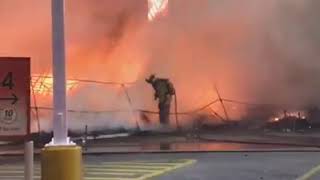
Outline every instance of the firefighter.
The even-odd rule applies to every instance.
[[[170,107],[172,99],[172,95],[173,97],[175,94],[175,90],[173,84],[169,81],[171,80],[167,79],[158,78],[154,75],[149,75],[151,76],[147,79],[146,80],[147,83],[151,84],[155,92],[154,95],[154,99],[157,100],[158,100],[158,104],[160,121],[161,125],[168,125],[169,123]]]

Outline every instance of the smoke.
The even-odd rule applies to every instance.
[[[314,1],[271,1],[265,2],[248,0],[239,2],[231,0],[227,1],[205,1],[201,2],[189,1],[174,1],[169,22],[157,31],[168,32],[167,39],[157,36],[161,32],[152,34],[159,37],[154,45],[158,48],[165,47],[165,53],[161,52],[152,58],[159,58],[153,62],[166,61],[159,70],[163,73],[175,78],[182,90],[179,91],[181,98],[191,100],[185,105],[194,105],[197,99],[187,98],[191,95],[202,95],[212,88],[212,84],[216,83],[225,97],[250,101],[280,104],[295,104],[300,105],[319,104],[319,98],[317,92],[319,88],[316,78],[319,72],[318,51],[319,36],[317,32],[318,27],[316,20],[319,16],[315,11],[319,4]],[[157,63],[152,63],[153,71],[157,71]]]
[[[320,75],[319,51],[320,41],[320,27],[317,22],[320,16],[318,10],[320,3],[315,0],[271,0],[267,1],[245,0],[241,1],[233,0],[173,0],[169,2],[169,13],[167,17],[161,18],[151,23],[147,21],[147,1],[117,0],[67,0],[67,22],[68,71],[70,78],[91,79],[107,81],[128,82],[137,81],[136,85],[129,87],[129,93],[132,99],[134,108],[156,109],[156,104],[152,98],[152,89],[142,81],[151,73],[170,78],[176,86],[180,111],[192,110],[209,102],[217,97],[213,86],[217,85],[223,97],[257,103],[294,104],[299,106],[320,105],[320,85],[317,79]],[[50,0],[1,0],[0,5],[0,40],[0,54],[4,56],[32,56],[33,73],[51,72],[50,5]],[[73,108],[85,109],[121,108],[129,108],[122,90],[117,87],[92,87],[86,86],[70,97],[69,106]],[[107,125],[132,127],[134,123],[125,120],[132,117],[128,114],[120,117],[111,116],[107,119],[122,119],[118,121],[105,121],[105,117],[85,117],[93,124],[98,124],[102,118]],[[77,121],[71,124],[80,126]]]

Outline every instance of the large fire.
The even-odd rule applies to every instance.
[[[32,86],[31,88],[34,93],[38,95],[44,95],[42,96],[52,95],[53,89],[53,79],[52,75],[34,75],[32,78]],[[79,86],[79,82],[75,80],[67,80],[66,86],[67,90],[67,92],[71,92],[71,91]]]
[[[170,78],[177,90],[178,112],[193,112],[216,99],[216,93],[212,89],[212,84],[218,84],[222,98],[227,98],[265,104],[294,104],[301,105],[316,104],[320,101],[315,90],[314,73],[320,72],[315,69],[317,53],[307,48],[316,49],[311,33],[298,33],[305,28],[310,32],[318,28],[310,26],[317,23],[301,23],[300,20],[309,21],[310,15],[301,7],[295,6],[295,1],[278,2],[272,1],[255,2],[225,1],[195,1],[144,0],[140,1],[122,0],[118,1],[68,1],[67,32],[67,71],[69,77],[75,77],[79,80],[67,80],[68,98],[68,109],[83,111],[103,111],[103,113],[71,114],[73,119],[71,127],[83,128],[83,124],[92,123],[92,126],[113,125],[129,127],[130,117],[125,116],[129,108],[127,94],[132,102],[132,109],[143,109],[157,111],[157,104],[152,98],[153,90],[144,82],[144,78],[153,72],[160,77]],[[41,72],[51,72],[51,27],[48,1],[1,1],[1,6],[5,7],[1,17],[1,54],[6,56],[27,55],[32,58],[32,68],[34,75],[32,79],[32,88],[36,95],[38,107],[52,107],[52,94],[53,80],[52,76]],[[241,103],[225,102],[227,114],[219,102],[211,106],[211,111],[204,111],[215,116],[220,115],[214,119],[227,120],[226,115],[232,120],[244,118],[247,112],[260,113],[268,119],[274,110],[267,107],[267,113],[261,112],[266,108],[261,105],[248,105]],[[170,11],[170,16],[163,22],[154,22]],[[41,113],[52,113],[41,108],[40,119],[51,120],[51,116],[43,118]],[[104,113],[104,111],[123,109],[125,113]],[[275,114],[274,121],[281,121],[283,115]],[[182,120],[191,119],[189,114],[178,118]],[[126,83],[138,82],[129,86],[120,86]],[[298,24],[297,28],[292,28],[292,24]],[[308,63],[303,62],[298,59],[306,59]],[[289,38],[281,38],[284,34]],[[32,30],[25,28],[32,26]],[[124,93],[124,87],[128,92]]]

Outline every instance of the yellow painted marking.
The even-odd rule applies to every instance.
[[[147,161],[141,162],[143,161],[123,162],[104,162],[99,165],[85,165],[85,180],[146,180],[166,173],[174,170],[180,168],[190,165],[196,162],[195,160],[170,160],[172,161],[154,162]],[[12,180],[17,179],[23,179],[23,166],[19,165],[20,166],[10,165],[5,165],[0,168],[0,179]],[[40,166],[35,167],[35,179],[42,178],[39,176],[40,170]],[[5,176],[1,176],[2,173]],[[11,172],[12,176],[9,175]]]
[[[12,169],[8,170],[4,169],[0,169],[0,174],[3,173],[24,173],[24,169],[15,169],[17,170]],[[40,170],[34,170],[34,172],[40,172]]]
[[[175,167],[168,168],[166,171],[151,173],[153,174],[148,174],[141,177],[134,179],[137,180],[144,180],[154,177],[162,175],[160,174],[168,173],[166,172],[172,171],[176,169],[182,168],[195,163],[197,161],[193,160],[186,160],[185,162],[180,164],[181,165],[178,165]]]
[[[177,165],[181,164],[181,162],[179,163],[180,162],[176,163],[178,162],[173,163],[163,162],[104,162],[101,164],[108,165],[124,165],[128,164],[133,165],[155,165],[164,166]]]
[[[120,164],[124,163],[133,164],[137,163],[150,164],[178,164],[183,163],[187,160],[189,159],[178,159],[180,160],[175,160],[159,161],[154,161],[156,162],[150,161],[114,161],[102,162],[102,164]]]
[[[7,175],[5,176],[0,176],[1,180],[16,179],[14,178],[19,179],[23,179],[26,177],[23,175],[13,175],[11,176]],[[39,176],[32,176],[37,179],[42,178]]]
[[[118,178],[104,177],[86,177],[85,180],[137,180],[134,178]]]
[[[104,171],[119,172],[132,172],[143,173],[154,172],[161,171],[161,170],[145,169],[105,169],[100,171]],[[87,169],[85,170],[89,171],[92,169]],[[93,170],[97,170],[99,169],[95,169]]]
[[[169,168],[171,167],[165,166],[145,166],[139,165],[141,166],[133,165],[104,165],[101,167],[105,167],[107,169],[136,169],[145,170],[143,169],[152,170],[160,170]]]
[[[309,180],[313,177],[317,175],[320,171],[320,165],[317,166],[313,168],[303,175],[296,180]]]
[[[22,169],[23,171],[24,167],[25,166],[5,166],[1,167],[0,165],[0,169],[3,170],[8,170],[12,169],[13,170]],[[34,167],[34,169],[40,169],[40,167]]]
[[[0,170],[0,173],[9,173],[7,174],[14,173],[22,173],[25,171],[21,170]]]
[[[98,172],[87,171],[86,173],[85,171],[86,176],[93,175],[106,175],[121,176],[133,176],[137,174],[138,173],[134,173],[120,172],[108,172],[104,171]]]

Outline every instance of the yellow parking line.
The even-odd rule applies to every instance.
[[[17,179],[23,179],[26,177],[23,175],[13,175],[11,176],[7,175],[5,176],[0,176],[1,180]],[[36,179],[42,178],[39,176],[32,176]]]
[[[298,180],[309,180],[313,177],[317,175],[320,171],[320,165],[319,165],[315,167],[310,170],[302,176],[297,179]]]
[[[92,167],[87,167],[84,169],[92,170],[90,169],[97,170],[110,170],[110,171],[122,169],[131,170],[135,170],[152,171],[156,171],[168,168],[169,167],[155,167],[141,166],[137,167],[139,166],[104,166],[106,165],[97,167],[90,166]]]
[[[103,168],[108,171],[117,172],[134,172],[139,173],[139,171],[142,175],[138,177],[128,178],[127,176],[126,178],[122,177],[112,177],[108,178],[108,177],[103,178],[97,177],[87,177],[86,180],[144,180],[149,179],[174,170],[180,168],[190,165],[196,162],[195,160],[183,160],[179,161],[172,161],[172,163],[164,162],[107,162],[101,163],[103,164],[99,166],[97,165],[89,165],[88,171],[92,170],[96,170],[104,172]],[[154,166],[149,166],[151,164]]]
[[[20,169],[23,170],[24,168],[24,166],[15,166],[17,167],[13,166],[0,166],[0,170],[11,170],[9,169],[15,170],[19,169],[20,171]],[[40,167],[34,167],[34,169],[40,169]]]
[[[159,176],[166,173],[170,171],[172,171],[176,169],[182,168],[195,163],[197,161],[195,160],[187,160],[183,163],[181,163],[181,164],[174,167],[168,168],[164,171],[152,173],[153,174],[147,174],[143,176],[136,179],[134,180],[144,180],[154,177]]]
[[[144,162],[146,163],[142,162],[104,162],[101,164],[106,165],[143,165],[158,166],[172,166],[181,164],[181,162],[179,163],[172,163],[156,162]]]
[[[101,177],[87,177],[83,179],[88,180],[135,180],[137,179],[131,178],[115,178]]]
[[[190,165],[196,162],[195,160],[169,160],[171,161],[153,162],[136,162],[138,161],[130,162],[104,162],[99,165],[84,165],[85,175],[85,180],[144,180],[149,179],[153,177],[161,175],[174,170],[180,168]],[[9,165],[0,167],[0,179],[12,180],[17,179],[23,179],[23,166],[19,165],[19,166]],[[40,166],[35,168],[35,178],[37,179],[42,178],[38,175],[40,175]],[[2,173],[5,176],[1,176]]]
[[[124,164],[128,163],[133,164],[137,163],[148,164],[179,164],[184,162],[190,159],[179,159],[175,160],[173,160],[153,161],[155,162],[151,161],[114,161],[102,162],[102,164],[119,164],[126,163]]]
[[[106,177],[99,176],[101,177],[96,176],[98,177],[84,177],[84,180],[136,180],[135,178],[131,178],[117,177],[112,177],[104,176]]]
[[[133,176],[137,174],[139,173],[135,173],[131,172],[133,173],[121,172],[109,172],[103,171],[99,172],[95,171],[96,172],[88,171],[86,172],[85,173],[86,176],[91,175],[106,175],[121,176]]]
[[[160,170],[144,169],[140,170],[142,169],[105,169],[100,171],[104,171],[119,172],[131,172],[144,173],[155,172],[162,171]],[[86,169],[86,171],[90,171],[92,169]],[[95,169],[93,170],[97,170],[99,169]]]
[[[7,174],[14,173],[22,173],[25,171],[21,170],[0,170],[0,174],[3,173],[9,173]]]
[[[111,169],[104,171],[96,171],[97,173],[102,172],[111,172],[126,173],[134,173],[142,175],[145,174],[155,173],[159,172],[168,171],[171,169],[167,168],[165,169],[158,170],[154,170],[138,169],[113,169],[109,170]],[[87,169],[86,169],[87,172],[91,171]]]
[[[130,171],[120,170],[114,170],[116,171],[110,170],[103,170],[105,171],[101,170],[90,170],[86,169],[85,172],[85,174],[89,174],[91,175],[95,174],[99,174],[103,173],[113,175],[117,175],[132,176],[144,174],[149,173],[156,172],[158,171],[134,171],[128,170]]]
[[[152,170],[160,170],[169,168],[171,167],[165,166],[145,166],[139,165],[141,166],[133,165],[104,165],[101,167],[108,169],[136,169],[145,170],[143,169]]]

